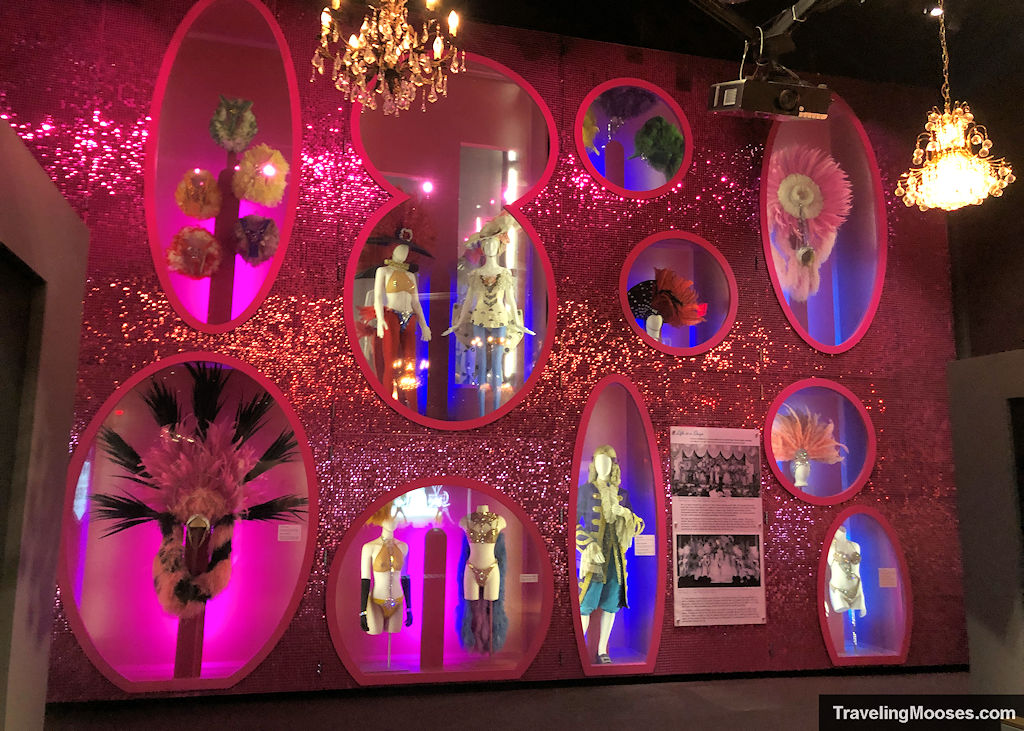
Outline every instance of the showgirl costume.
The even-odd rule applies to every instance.
[[[407,366],[415,363],[417,315],[411,311],[398,311],[385,306],[383,310],[385,322],[387,326],[382,339],[383,367],[382,380],[387,387],[391,387],[397,374],[401,375]],[[385,282],[385,293],[392,294],[403,292],[415,296],[416,287],[414,277],[409,271],[409,263],[385,259],[384,266],[392,269]]]
[[[580,609],[581,615],[588,615],[598,608],[611,613],[627,606],[627,573],[625,554],[636,535],[643,532],[645,522],[632,512],[628,493],[620,487],[608,485],[600,480],[583,484],[579,490],[577,508],[576,547],[581,554],[579,590]],[[630,512],[627,516],[608,517],[602,503],[602,490],[615,492],[608,496]],[[591,561],[594,551],[597,547],[603,556],[603,561]]]
[[[459,593],[459,602],[456,612],[456,629],[462,646],[467,649],[483,653],[501,651],[507,636],[508,618],[504,608],[505,594],[505,576],[507,556],[504,533],[498,527],[499,516],[490,512],[476,512],[469,516],[457,570]],[[492,572],[496,567],[499,577],[499,589],[498,598],[492,602],[466,597],[463,578],[467,569],[471,570],[480,597]],[[487,543],[494,544],[494,563],[488,566],[479,567],[469,563],[470,543],[478,544]]]
[[[500,406],[503,380],[503,364],[506,347],[513,348],[522,340],[523,330],[517,324],[514,312],[509,311],[506,306],[506,298],[508,291],[515,292],[516,282],[514,275],[507,269],[501,269],[498,273],[487,275],[470,272],[466,303],[474,303],[469,319],[472,329],[471,346],[476,348],[476,377],[479,387],[490,382],[492,393],[492,411]],[[481,414],[485,413],[485,394],[481,387],[479,394],[479,406]]]
[[[831,570],[829,585],[829,592],[832,605],[835,610],[840,612],[852,610],[859,611],[862,617],[867,613],[860,573],[861,554],[859,544],[842,537],[837,533],[828,551],[827,560]]]
[[[374,572],[387,572],[391,574],[401,571],[404,563],[404,555],[394,538],[382,539],[382,544],[380,549],[373,559],[372,566]],[[388,596],[384,598],[371,597],[372,602],[380,608],[386,623],[394,614],[400,610],[402,603],[402,597],[394,597],[392,589],[394,583],[388,578]]]

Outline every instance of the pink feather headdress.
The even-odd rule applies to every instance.
[[[834,425],[832,421],[824,422],[818,414],[812,412],[806,406],[801,413],[785,404],[786,414],[780,409],[773,421],[771,435],[772,449],[776,460],[805,463],[809,460],[830,464],[839,463],[843,458],[841,451],[848,451],[847,447],[833,439]]]
[[[772,240],[773,261],[783,289],[796,301],[804,301],[817,292],[820,285],[820,268],[828,259],[834,246],[838,229],[846,220],[850,212],[852,195],[849,179],[837,162],[825,151],[805,145],[795,145],[773,152],[767,176],[767,214]]]

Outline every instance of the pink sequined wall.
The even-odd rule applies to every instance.
[[[318,25],[319,5],[270,3],[292,49],[302,97],[303,155],[297,222],[280,276],[258,313],[234,331],[220,336],[201,335],[180,320],[161,291],[149,253],[142,203],[142,170],[151,97],[164,49],[189,2],[12,1],[0,5],[0,115],[13,125],[92,231],[74,441],[117,385],[152,360],[185,350],[213,350],[247,360],[282,388],[311,436],[321,491],[317,559],[295,619],[268,658],[230,692],[247,693],[353,687],[330,642],[325,614],[326,568],[345,530],[369,501],[389,487],[432,473],[462,474],[490,483],[522,504],[544,535],[555,573],[555,608],[546,642],[523,678],[530,681],[582,677],[572,630],[564,521],[576,427],[587,396],[600,378],[616,372],[631,378],[647,401],[665,465],[671,424],[760,428],[771,399],[787,384],[810,375],[832,378],[861,396],[878,432],[878,459],[870,481],[852,503],[875,506],[890,521],[902,541],[916,598],[908,665],[961,664],[967,657],[944,366],[953,357],[948,260],[943,219],[906,209],[890,193],[916,133],[920,109],[934,102],[928,94],[840,79],[828,80],[861,118],[879,159],[888,210],[888,268],[877,318],[862,342],[846,354],[828,357],[809,348],[787,324],[763,265],[757,195],[768,122],[711,115],[705,111],[707,84],[733,77],[736,64],[467,23],[465,47],[506,65],[530,81],[550,108],[559,132],[560,156],[551,182],[524,211],[545,244],[554,270],[559,304],[555,348],[535,388],[513,412],[489,426],[467,432],[436,432],[396,415],[367,385],[354,360],[342,321],[343,270],[357,233],[386,196],[363,169],[351,143],[348,111],[326,84],[306,84]],[[817,561],[826,530],[843,506],[815,507],[791,498],[764,466],[761,473],[766,511],[767,625],[674,629],[669,605],[655,672],[663,674],[830,668],[815,609]],[[635,243],[668,227],[693,232],[719,246],[735,273],[741,293],[736,324],[722,344],[704,356],[680,359],[642,344],[625,322],[616,294],[619,267]],[[695,151],[690,170],[673,192],[646,202],[622,200],[595,184],[576,157],[571,128],[579,104],[594,86],[616,76],[637,76],[664,88],[679,102],[693,127]],[[49,698],[59,701],[126,697],[92,667],[71,631],[57,598]]]

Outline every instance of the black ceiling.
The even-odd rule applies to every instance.
[[[935,3],[929,0],[848,0],[833,9],[808,15],[806,22],[796,25],[793,35],[797,50],[781,58],[783,65],[798,71],[904,83],[939,88],[942,80],[937,21],[924,11]],[[467,20],[547,31],[559,34],[731,60],[739,62],[743,48],[742,39],[686,0],[615,0],[458,0],[447,5],[460,6]],[[988,76],[996,78],[1009,72],[1017,74],[1024,65],[1024,2],[1020,0],[949,0],[946,7],[953,93],[964,98],[977,90]],[[793,4],[781,0],[717,0],[754,25],[762,24]]]

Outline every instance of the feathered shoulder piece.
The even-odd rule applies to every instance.
[[[804,462],[812,460],[832,465],[843,460],[842,452],[848,452],[846,446],[836,441],[833,436],[834,424],[830,420],[826,422],[816,413],[812,412],[806,407],[800,412],[787,405],[784,404],[785,414],[781,409],[776,415],[772,425],[771,442],[775,460]]]

